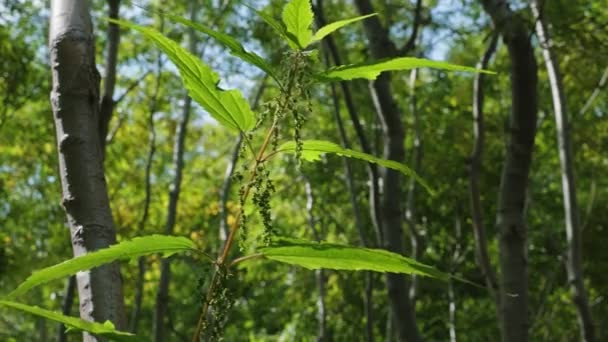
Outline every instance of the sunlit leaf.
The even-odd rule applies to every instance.
[[[169,58],[177,66],[185,86],[193,100],[200,104],[208,113],[220,123],[230,128],[241,131],[247,131],[253,128],[255,124],[255,116],[248,103],[239,90],[224,90],[218,87],[219,76],[207,65],[173,40],[169,39],[153,28],[139,26],[125,21],[107,19],[112,22],[136,30],[155,43]]]
[[[21,295],[36,286],[58,279],[75,274],[80,271],[86,270],[118,260],[130,259],[152,254],[162,253],[166,257],[178,252],[192,250],[196,248],[195,244],[190,240],[184,237],[157,235],[150,235],[152,236],[140,237],[125,241],[100,250],[67,260],[59,264],[40,270],[36,271],[7,296],[11,298]]]
[[[18,310],[41,317],[65,324],[69,328],[104,336],[113,340],[120,341],[142,341],[131,333],[118,331],[110,321],[102,323],[86,321],[76,317],[66,316],[60,313],[43,309],[38,307],[10,301],[0,300],[0,306],[3,306]]]
[[[282,20],[285,25],[287,32],[295,37],[299,47],[304,48],[310,44],[312,40],[312,33],[311,26],[313,22],[314,16],[309,0],[291,0],[284,8],[282,15]]]
[[[407,70],[417,68],[430,68],[453,71],[475,72],[477,73],[496,74],[491,71],[456,65],[444,62],[434,61],[426,59],[407,57],[399,57],[401,58],[388,59],[374,62],[346,65],[334,67],[316,75],[319,80],[326,81],[331,81],[350,80],[360,78],[372,80],[376,79],[383,71],[390,71]]]
[[[208,35],[222,45],[228,48],[232,54],[240,59],[257,67],[266,73],[278,82],[280,82],[276,74],[270,65],[260,56],[252,52],[246,51],[242,44],[231,36],[224,33],[213,30],[203,25],[193,22],[182,17],[169,14],[164,15],[175,21],[195,29]]]
[[[322,27],[313,35],[312,40],[314,42],[322,40],[325,37],[335,31],[345,26],[358,21],[377,15],[377,13],[372,13],[374,14],[370,14],[349,19],[342,20],[331,23]]]
[[[278,238],[269,246],[259,250],[265,258],[289,264],[297,265],[311,270],[318,269],[350,270],[359,271],[364,270],[371,271],[421,275],[444,280],[448,279],[449,275],[429,266],[395,253],[380,249],[372,249],[328,243],[322,243],[286,238]]]
[[[334,153],[343,156],[362,160],[380,165],[384,167],[396,170],[408,176],[412,177],[426,189],[429,193],[434,194],[434,192],[430,187],[427,182],[418,175],[411,169],[405,165],[395,161],[380,158],[361,152],[344,148],[332,142],[317,140],[304,140],[302,148],[302,158],[305,160],[312,161],[319,160],[321,155],[325,153]],[[281,145],[278,149],[278,151],[294,153],[296,149],[296,144],[292,140]]]

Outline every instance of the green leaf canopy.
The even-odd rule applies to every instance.
[[[155,43],[169,58],[178,68],[184,84],[193,100],[200,104],[207,112],[221,124],[235,130],[244,132],[253,128],[256,120],[252,109],[239,90],[223,90],[218,87],[219,77],[212,69],[198,58],[172,40],[167,38],[155,29],[140,26],[124,21],[107,19],[111,22],[136,30]]]
[[[459,71],[491,74],[495,74],[494,72],[470,67],[456,65],[444,62],[434,61],[426,59],[407,57],[399,57],[401,58],[387,59],[375,62],[336,66],[316,75],[319,80],[327,82],[334,81],[351,80],[361,78],[372,80],[376,79],[381,73],[387,71],[408,70],[421,67],[453,71]]]
[[[259,251],[265,258],[289,264],[301,266],[308,269],[320,269],[351,270],[358,271],[362,270],[426,276],[443,280],[448,280],[450,276],[432,267],[395,253],[380,249],[372,249],[328,243],[319,243],[287,238],[279,238],[268,247],[263,248]]]
[[[195,249],[195,245],[189,238],[174,236],[153,235],[149,236],[135,238],[91,253],[67,260],[61,263],[35,272],[22,283],[12,292],[8,295],[9,299],[18,296],[39,285],[74,274],[80,271],[86,270],[118,260],[122,260],[140,257],[146,255],[161,253],[166,257],[178,252],[186,251]]]
[[[344,148],[332,142],[317,140],[304,140],[302,143],[302,158],[309,161],[314,161],[319,160],[321,155],[325,153],[332,153],[347,157],[358,159],[373,163],[392,169],[396,170],[408,176],[412,177],[426,189],[432,196],[434,192],[425,180],[420,177],[417,173],[405,165],[395,161],[379,158],[362,152]],[[276,151],[294,153],[296,150],[296,144],[292,140],[281,145]]]
[[[71,328],[111,338],[112,340],[123,341],[137,341],[141,340],[134,335],[130,333],[118,331],[110,321],[102,323],[86,321],[76,317],[66,316],[60,313],[43,309],[39,307],[5,300],[0,300],[0,305],[14,309],[62,323]]]

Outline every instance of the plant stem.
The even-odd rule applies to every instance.
[[[241,212],[239,212],[224,245],[222,253],[216,263],[217,267],[214,273],[209,287],[207,291],[206,298],[200,315],[192,342],[198,342],[205,321],[209,310],[209,303],[213,296],[219,280],[217,268],[221,268],[225,265],[231,249],[242,218]],[[271,141],[278,124],[278,114],[285,110],[290,101],[291,91],[295,77],[291,77],[286,93],[285,101],[277,108],[274,117],[273,122],[265,137],[264,141],[258,152],[251,170],[251,174],[250,179],[246,186],[241,198],[243,204],[247,201],[253,182],[257,174],[258,166],[267,160],[267,156],[264,155]],[[249,257],[245,257],[234,260],[229,266],[231,266]],[[243,135],[247,142],[246,134]],[[256,254],[255,256],[260,256]]]
[[[251,189],[251,185],[257,174],[258,167],[264,159],[264,154],[269,144],[277,124],[277,120],[275,119],[265,138],[265,139],[256,157],[255,162],[251,171],[251,176],[249,181],[246,186],[245,190],[242,196],[243,203],[245,203],[249,195]],[[239,212],[234,224],[231,228],[231,230],[223,249],[222,256],[218,260],[218,264],[224,264],[224,262],[227,258],[233,243],[235,235],[238,230],[241,217],[241,213]]]

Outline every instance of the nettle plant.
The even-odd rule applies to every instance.
[[[255,113],[239,90],[223,90],[218,87],[219,77],[208,65],[182,47],[153,28],[138,26],[128,22],[108,19],[112,22],[138,31],[160,48],[176,66],[191,97],[222,125],[242,135],[244,140],[240,153],[241,168],[233,177],[240,182],[239,195],[240,211],[232,225],[224,246],[216,259],[197,249],[193,241],[185,237],[157,235],[136,238],[35,272],[5,298],[0,300],[0,305],[9,307],[63,323],[71,328],[119,340],[139,339],[132,334],[116,330],[111,322],[100,323],[90,322],[14,301],[18,297],[39,285],[118,260],[133,259],[150,254],[162,254],[165,258],[176,253],[192,252],[203,255],[213,268],[213,275],[202,291],[202,309],[193,340],[204,338],[220,338],[226,315],[233,302],[226,285],[227,279],[238,263],[262,258],[303,267],[307,269],[362,270],[426,276],[442,280],[452,278],[469,283],[464,279],[450,275],[406,257],[383,250],[308,241],[294,238],[277,236],[273,230],[269,202],[275,188],[269,176],[269,161],[281,153],[293,153],[298,162],[318,160],[322,154],[331,153],[378,164],[383,167],[394,169],[414,178],[432,194],[431,187],[405,165],[342,147],[334,143],[321,140],[302,140],[300,132],[312,108],[309,89],[319,83],[363,79],[373,80],[382,72],[427,67],[447,70],[489,73],[487,71],[423,59],[405,57],[333,67],[326,70],[317,71],[317,52],[314,48],[324,37],[346,25],[377,15],[372,14],[339,21],[327,25],[314,32],[311,28],[314,17],[309,0],[292,0],[284,7],[281,23],[264,12],[253,10],[285,40],[290,49],[284,55],[282,65],[276,69],[262,57],[247,50],[233,37],[177,16],[164,14],[168,18],[204,33],[229,50],[231,54],[260,69],[272,79],[280,91],[280,96],[266,103],[260,113]],[[245,210],[250,200],[255,206],[264,226],[262,236],[247,238],[249,217]],[[238,234],[241,242],[256,238],[262,247],[252,254],[230,258]],[[264,136],[261,145],[255,146],[256,135]],[[286,135],[292,135],[284,142]]]

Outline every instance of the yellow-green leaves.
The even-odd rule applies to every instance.
[[[309,45],[312,41],[312,33],[311,26],[313,22],[314,16],[309,0],[291,0],[284,8],[282,15],[282,20],[286,28],[287,34],[292,36],[292,39],[298,44],[299,48],[303,49]]]
[[[456,65],[444,62],[434,61],[426,59],[407,57],[388,59],[374,62],[345,65],[331,68],[317,75],[318,78],[323,81],[333,81],[350,80],[360,78],[372,80],[377,78],[382,72],[387,71],[407,70],[422,67],[453,71],[460,71],[491,74],[496,74],[493,72],[475,68]]]
[[[430,194],[434,194],[434,192],[430,187],[427,182],[418,175],[411,169],[405,165],[395,161],[380,158],[361,152],[344,148],[332,142],[317,140],[304,140],[302,143],[302,159],[310,161],[319,160],[320,156],[325,153],[334,153],[343,156],[362,160],[381,165],[381,166],[396,170],[408,176],[412,177],[426,189]],[[278,149],[278,151],[294,153],[296,150],[296,144],[292,140],[281,145]]]
[[[313,43],[314,42],[322,40],[324,37],[345,26],[358,21],[377,15],[377,13],[372,13],[374,14],[370,14],[349,19],[342,20],[331,23],[326,25],[322,27],[316,32],[312,38]]]
[[[104,336],[117,341],[136,341],[140,340],[135,335],[125,332],[118,331],[110,321],[106,321],[105,323],[89,322],[76,317],[66,316],[62,314],[37,307],[15,302],[3,300],[0,300],[0,306],[4,306],[41,317],[65,324],[67,327],[78,330]]]
[[[375,15],[371,14],[338,21],[327,25],[321,28],[314,35],[311,27],[314,20],[314,15],[311,5],[310,0],[292,0],[287,3],[282,12],[282,23],[275,20],[269,15],[261,11],[253,10],[282,37],[283,37],[290,47],[295,50],[302,50],[308,47],[308,46],[321,40],[328,35],[341,28],[352,23],[362,20]]]
[[[157,235],[136,238],[113,245],[107,248],[71,259],[58,264],[35,272],[22,283],[12,292],[7,297],[13,298],[26,292],[32,288],[50,281],[64,277],[118,260],[130,259],[146,255],[161,253],[166,257],[178,252],[186,251],[195,249],[194,243],[190,240],[184,237]]]
[[[444,280],[449,279],[449,275],[412,259],[385,250],[364,248],[328,243],[319,243],[287,238],[279,238],[268,247],[263,248],[259,251],[265,258],[289,264],[297,265],[309,269],[359,270],[421,275]]]
[[[238,131],[244,132],[253,128],[256,120],[252,109],[239,90],[223,90],[218,87],[219,77],[210,67],[177,43],[167,38],[155,29],[140,26],[124,21],[107,19],[112,22],[136,30],[155,43],[169,58],[175,64],[179,71],[184,84],[192,99],[198,103],[214,118],[221,124]]]

